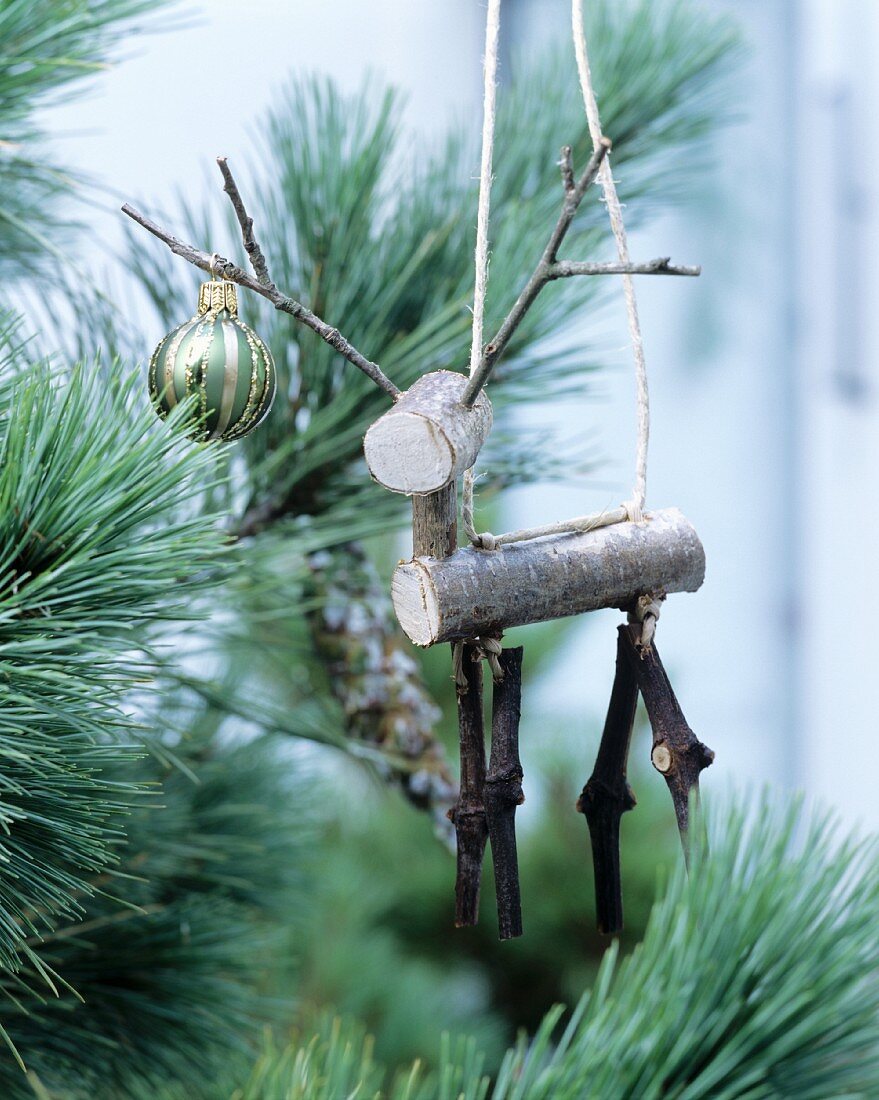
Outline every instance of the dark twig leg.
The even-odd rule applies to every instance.
[[[699,774],[714,760],[714,753],[698,739],[687,723],[668,679],[654,643],[644,647],[639,646],[641,629],[640,624],[630,624],[619,627],[620,636],[626,656],[635,674],[647,711],[653,733],[652,763],[665,779],[672,797],[685,854],[689,858],[687,833],[689,824],[689,800],[691,789],[698,792]]]
[[[627,761],[638,698],[638,685],[634,670],[626,655],[622,638],[618,638],[615,677],[601,741],[593,772],[577,803],[577,808],[586,818],[592,845],[598,930],[606,934],[616,934],[622,931],[623,923],[619,841],[621,816],[636,805],[636,800],[626,778]]]
[[[473,646],[464,644],[463,665],[467,681],[467,691],[458,694],[458,706],[461,770],[460,790],[457,802],[448,815],[455,827],[457,840],[456,908],[455,922],[457,927],[477,925],[482,865],[487,836],[486,814],[483,799],[486,776],[482,697],[482,662],[473,660]]]
[[[523,934],[515,829],[516,807],[524,801],[522,786],[523,773],[519,757],[518,736],[520,714],[522,647],[504,649],[499,658],[504,678],[494,684],[491,752],[485,791],[485,807],[493,859],[497,899],[499,934],[502,941]]]

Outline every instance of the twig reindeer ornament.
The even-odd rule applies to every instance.
[[[126,204],[122,210],[187,261],[212,274],[208,304],[227,300],[216,288],[231,282],[248,288],[309,327],[390,396],[395,404],[365,433],[364,452],[372,477],[391,491],[412,496],[413,558],[398,565],[392,579],[392,603],[403,631],[418,647],[450,642],[458,702],[461,772],[459,796],[449,813],[457,836],[456,925],[476,925],[485,843],[491,842],[501,939],[523,934],[514,815],[524,796],[518,745],[523,649],[502,646],[505,629],[604,608],[623,609],[628,621],[618,628],[615,678],[595,767],[576,805],[588,823],[593,854],[599,930],[612,934],[622,929],[619,835],[621,815],[636,804],[625,774],[639,692],[643,697],[653,733],[652,762],[669,787],[686,856],[690,797],[713,754],[688,727],[656,650],[654,636],[661,604],[669,593],[697,591],[704,579],[705,555],[695,530],[677,509],[644,512],[649,424],[647,376],[633,281],[635,274],[697,276],[700,268],[673,266],[667,257],[639,264],[630,261],[621,209],[610,167],[610,142],[602,133],[590,73],[580,0],[572,0],[572,39],[594,153],[577,178],[570,147],[563,148],[560,163],[563,191],[562,210],[536,267],[492,341],[483,344],[498,47],[501,0],[488,0],[484,68],[484,105],[470,373],[439,371],[423,376],[405,394],[333,327],[274,285],[234,178],[224,159],[218,161],[254,275],[221,257],[185,244]],[[473,466],[492,425],[492,409],[484,387],[514,332],[544,287],[559,278],[616,274],[622,276],[636,370],[638,409],[636,476],[632,499],[614,510],[496,536],[476,531],[473,520]],[[558,254],[583,198],[596,179],[600,181],[618,251],[617,263],[591,263],[560,260]],[[492,726],[488,761],[483,728],[483,660],[493,679]],[[202,384],[196,357],[175,378],[177,401]],[[458,480],[463,480],[462,520],[470,545],[457,547]]]

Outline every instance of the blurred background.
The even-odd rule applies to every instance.
[[[879,827],[879,746],[868,712],[874,610],[869,602],[879,530],[870,504],[879,446],[879,392],[870,350],[876,343],[879,272],[870,261],[878,236],[879,6],[864,0],[703,0],[692,7],[728,19],[742,41],[723,88],[722,121],[676,165],[673,197],[658,179],[660,213],[632,232],[631,255],[702,264],[700,280],[640,279],[637,286],[651,385],[652,419],[648,505],[680,507],[703,537],[709,569],[701,592],[668,600],[658,629],[661,650],[689,723],[718,756],[702,785],[709,795],[766,783],[831,804],[849,821]],[[603,945],[594,934],[587,835],[572,803],[589,774],[612,678],[616,613],[521,633],[530,667],[524,698],[523,754],[528,800],[521,811],[526,937],[502,948],[494,938],[491,887],[486,888],[484,928],[457,933],[451,928],[453,862],[425,817],[363,776],[348,759],[299,744],[288,753],[331,786],[355,784],[357,813],[325,804],[316,827],[319,869],[290,940],[300,1006],[333,1006],[361,1017],[377,1034],[381,1054],[394,1063],[425,1050],[443,1027],[467,1026],[495,1054],[517,1026],[533,1027],[553,1000],[573,1001],[593,973]],[[88,226],[66,271],[84,270],[137,324],[144,360],[168,326],[160,308],[162,267],[132,278],[137,258],[162,247],[141,234],[134,251],[118,205],[126,200],[185,235],[180,209],[211,211],[223,229],[197,244],[240,257],[213,162],[222,153],[245,179],[272,169],[257,133],[291,76],[328,75],[348,94],[370,77],[403,89],[407,155],[426,156],[455,124],[475,140],[480,127],[484,6],[477,0],[252,0],[167,7],[122,44],[121,59],[90,82],[88,95],[45,107],[39,120],[60,160],[100,182],[89,193]],[[614,505],[629,494],[635,447],[634,389],[620,286],[616,284],[566,318],[567,343],[581,342],[592,372],[585,392],[516,404],[509,421],[526,433],[554,430],[589,457],[588,471],[477,497],[481,527],[497,530],[542,523]],[[648,766],[648,739],[642,729],[631,766],[640,808],[624,821],[624,877],[629,923],[624,947],[636,942],[659,880],[678,855],[667,792]],[[568,0],[504,0],[500,102],[515,66],[568,41]],[[437,725],[448,745],[454,742],[446,655],[427,654],[421,670],[444,716]],[[405,533],[369,544],[382,584],[406,546]],[[626,203],[627,164],[614,173]],[[494,156],[500,172],[507,151],[501,134]],[[178,299],[181,321],[195,304]]]
[[[656,506],[679,505],[697,526],[709,555],[706,585],[696,598],[680,597],[667,607],[662,623],[663,651],[674,670],[691,724],[718,750],[713,782],[721,776],[799,786],[870,825],[879,824],[873,777],[879,773],[879,744],[865,715],[872,667],[870,592],[877,532],[869,502],[876,455],[876,389],[869,362],[876,274],[869,261],[876,232],[876,70],[870,63],[879,37],[879,11],[867,0],[720,0],[702,6],[730,14],[741,30],[748,51],[730,88],[736,122],[716,133],[713,168],[697,174],[679,210],[634,237],[633,255],[665,255],[704,265],[699,282],[641,279],[638,284],[651,379],[653,411],[648,501]],[[278,3],[216,0],[206,7],[170,11],[161,26],[126,43],[127,58],[105,74],[88,99],[53,108],[47,122],[67,162],[94,173],[113,193],[160,213],[181,190],[191,199],[219,205],[212,158],[221,153],[246,164],[256,121],[292,71],[328,73],[350,92],[369,71],[404,89],[415,143],[434,143],[453,118],[479,124],[483,8],[472,0]],[[503,507],[503,525],[542,522],[608,505],[627,493],[634,443],[633,394],[621,301],[581,320],[592,336],[603,325],[602,363],[610,366],[574,418],[569,404],[562,413],[604,461],[593,482],[510,493]],[[599,614],[579,624],[553,668],[534,688],[540,709],[565,721],[568,715],[599,717],[608,677],[610,627]],[[566,0],[505,0],[504,55],[527,54],[567,35]],[[83,264],[100,265],[123,234],[115,202],[95,208]],[[149,73],[163,76],[143,92]]]

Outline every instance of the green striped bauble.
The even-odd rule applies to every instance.
[[[191,434],[198,441],[239,439],[257,427],[268,413],[275,395],[276,385],[274,361],[266,345],[237,315],[237,296],[235,284],[212,279],[200,288],[198,314],[168,334],[157,346],[149,364],[149,391],[156,410],[163,419],[179,403],[192,394],[197,395],[198,424]]]

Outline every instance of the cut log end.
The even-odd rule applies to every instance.
[[[371,425],[364,438],[364,452],[367,464],[374,479],[391,491],[408,495],[431,494],[444,488],[474,463],[492,423],[492,409],[486,396],[481,394],[471,409],[460,403],[467,384],[466,376],[450,371],[436,371],[422,377],[405,393],[398,398],[393,408]]]
[[[651,756],[653,765],[656,770],[664,774],[669,772],[672,766],[672,753],[668,746],[662,742],[654,746]]]
[[[454,450],[442,427],[419,413],[402,411],[377,421],[369,428],[364,440],[364,452],[371,476],[388,490],[406,495],[431,493],[446,486],[456,475]]]
[[[436,594],[431,581],[429,572],[417,559],[409,563],[398,566],[393,575],[391,588],[393,605],[400,625],[407,636],[416,646],[430,647],[435,642],[439,627]]]

